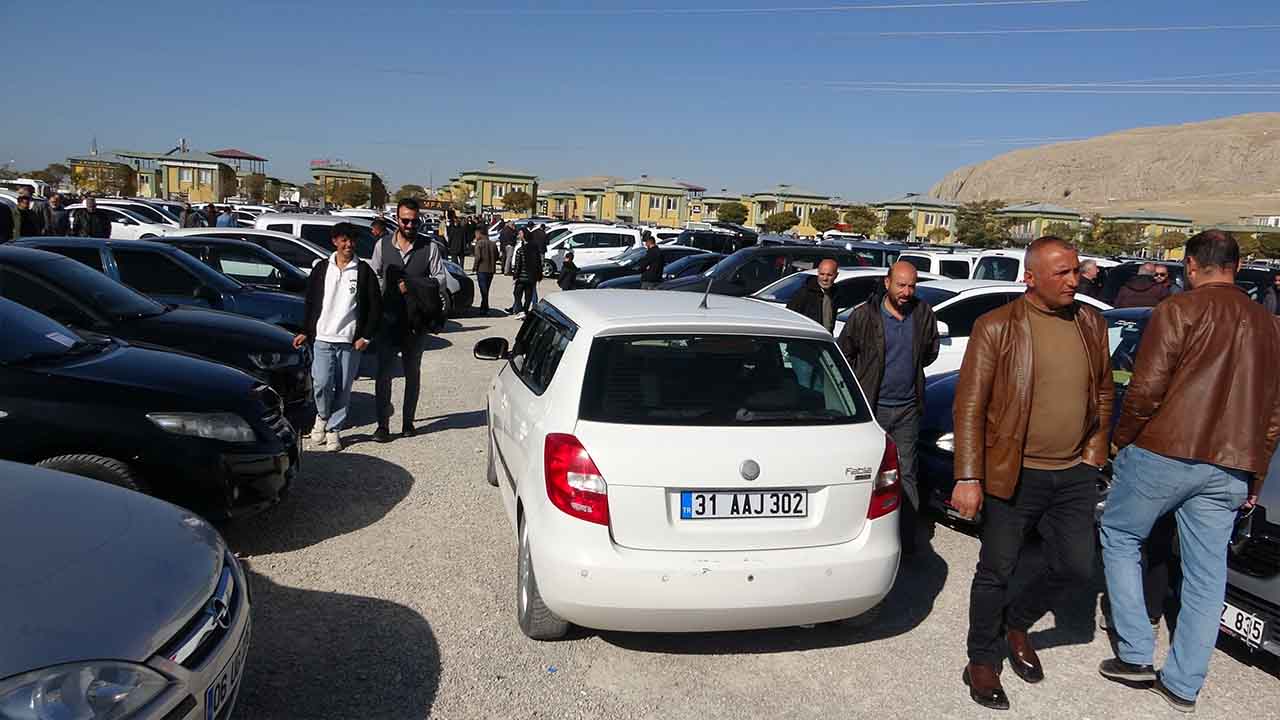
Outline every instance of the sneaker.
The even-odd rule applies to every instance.
[[[1111,658],[1103,661],[1099,667],[1099,672],[1104,678],[1130,686],[1138,684],[1146,685],[1156,680],[1156,674],[1152,665],[1140,665],[1132,664],[1116,658]]]
[[[317,419],[310,434],[310,440],[313,446],[323,446],[327,443],[326,419],[318,418]]]
[[[339,452],[342,448],[342,441],[341,434],[339,430],[328,431],[328,441],[325,447],[328,452]]]
[[[1149,690],[1164,699],[1170,707],[1180,712],[1187,713],[1194,713],[1197,702],[1186,700],[1178,696],[1166,688],[1158,676]]]

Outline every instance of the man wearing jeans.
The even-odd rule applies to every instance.
[[[1125,684],[1145,684],[1176,710],[1191,712],[1202,688],[1217,636],[1226,587],[1226,556],[1237,510],[1254,506],[1280,431],[1280,378],[1272,363],[1280,354],[1280,333],[1271,315],[1233,283],[1239,260],[1239,247],[1231,235],[1213,229],[1191,237],[1185,248],[1186,278],[1192,290],[1171,296],[1155,307],[1145,331],[1112,442],[1120,449],[1113,465],[1115,480],[1101,523],[1101,539],[1118,656],[1101,663],[1101,675]],[[1182,568],[1181,607],[1169,654],[1158,675],[1154,670],[1154,636],[1145,611],[1139,549],[1159,517],[1173,511],[1178,527]]]
[[[1025,257],[1027,294],[980,317],[972,328],[953,401],[956,485],[950,502],[962,517],[973,518],[984,508],[980,556],[972,583],[967,641],[969,662],[961,675],[975,703],[994,709],[1009,709],[1009,701],[1000,681],[1000,668],[1006,656],[1016,676],[1034,685],[1046,675],[1027,631],[1045,614],[1058,594],[1072,583],[1088,583],[1094,567],[1094,525],[1099,469],[1107,460],[1108,437],[1114,393],[1106,322],[1098,312],[1075,301],[1080,264],[1074,246],[1048,235],[1030,244]],[[1029,535],[1037,531],[1043,539],[1047,569],[1022,552]]]
[[[368,265],[355,257],[356,228],[348,223],[340,223],[332,227],[331,239],[336,250],[327,261],[316,264],[309,277],[305,298],[305,330],[294,338],[293,346],[299,348],[308,341],[313,342],[312,372],[317,419],[310,437],[314,447],[336,452],[342,448],[341,432],[347,415],[351,389],[359,366],[360,356],[377,330],[381,305],[376,275]]]

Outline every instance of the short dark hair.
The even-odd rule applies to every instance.
[[[354,224],[347,222],[340,222],[332,226],[330,233],[331,240],[335,239],[341,236],[353,241],[358,237],[358,231]]]
[[[415,212],[415,213],[420,212],[420,206],[416,198],[410,197],[406,197],[399,201],[396,208],[397,214],[401,208],[408,208]]]
[[[386,222],[382,217],[378,217],[373,219],[370,226],[371,228],[376,226],[385,229],[386,227]]]
[[[1197,233],[1188,240],[1185,247],[1185,257],[1194,258],[1199,266],[1206,268],[1215,268],[1235,270],[1238,266],[1240,257],[1239,245],[1233,235],[1220,230],[1212,229]]]

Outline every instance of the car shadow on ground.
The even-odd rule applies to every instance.
[[[299,589],[279,585],[253,571],[251,561],[245,567],[251,591],[253,618],[250,650],[236,708],[238,717],[266,719],[317,718],[418,718],[430,716],[439,685],[441,666],[439,649],[430,623],[417,612],[398,603],[362,596]]]
[[[380,520],[408,494],[414,482],[412,475],[402,467],[381,459],[356,453],[305,452],[302,461],[300,476],[292,485],[289,494],[276,506],[255,516],[230,523],[220,529],[234,552],[249,556],[292,551],[364,528]]]
[[[485,426],[487,419],[487,414],[485,410],[475,410],[454,413],[428,418],[420,422],[427,422],[425,426],[419,428],[420,431],[428,433],[452,429],[467,429]]]
[[[895,583],[874,620],[856,618],[849,621],[819,624],[811,628],[794,627],[755,631],[673,634],[602,632],[576,630],[581,635],[596,634],[606,642],[627,650],[657,653],[699,655],[763,654],[848,646],[883,640],[907,633],[922,623],[932,611],[934,602],[945,586],[948,570],[947,563],[926,544],[913,556],[903,560]]]

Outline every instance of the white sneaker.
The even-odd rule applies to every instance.
[[[325,445],[327,440],[326,425],[326,420],[322,418],[317,418],[310,434],[310,441],[313,446],[321,446]]]
[[[325,449],[330,452],[339,452],[342,448],[342,442],[341,435],[339,430],[335,430],[327,432],[327,444],[325,445]]]

